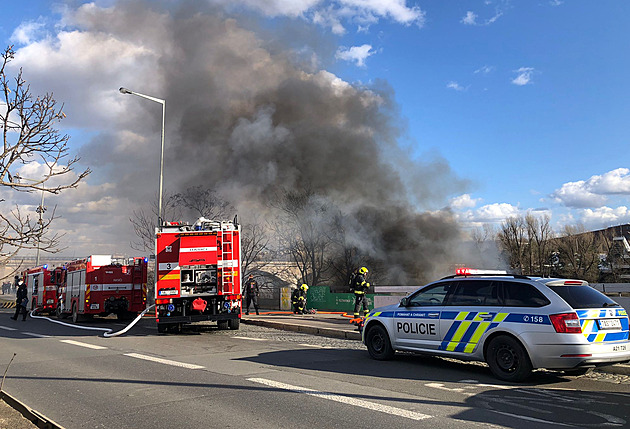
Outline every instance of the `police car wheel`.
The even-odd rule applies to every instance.
[[[386,330],[381,325],[376,325],[371,327],[366,336],[366,344],[370,355],[373,359],[380,360],[388,360],[393,358],[395,352],[391,346],[390,340]]]
[[[492,339],[488,347],[486,360],[492,372],[497,378],[507,381],[521,381],[527,378],[531,374],[532,366],[528,354],[522,345],[516,340],[508,336],[502,335]]]
[[[230,321],[226,320],[221,320],[217,322],[218,329],[221,330],[227,330],[229,326],[228,323]]]

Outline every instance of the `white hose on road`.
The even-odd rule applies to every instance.
[[[127,332],[150,310],[156,305],[154,304],[146,308],[143,312],[142,312],[127,326],[123,329],[119,331],[115,332],[110,328],[105,328],[82,326],[77,325],[64,322],[57,320],[44,316],[39,316],[34,314],[34,311],[31,310],[30,317],[37,319],[44,319],[54,323],[69,327],[80,329],[88,330],[105,331],[102,336],[106,338],[114,337],[125,334]]]

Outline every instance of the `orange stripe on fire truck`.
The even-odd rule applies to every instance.
[[[168,274],[160,276],[159,275],[159,280],[177,280],[181,277],[180,276],[179,272],[175,274]]]

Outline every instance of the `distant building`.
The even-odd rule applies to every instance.
[[[596,231],[594,233],[601,235],[603,246],[600,256],[601,263],[599,265],[602,281],[611,282],[630,282],[630,224],[625,224]]]

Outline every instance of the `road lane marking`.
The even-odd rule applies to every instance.
[[[240,339],[255,341],[268,341],[268,339],[261,338],[257,338],[241,336],[234,336],[231,338]]]
[[[315,390],[303,387],[291,385],[261,378],[248,378],[247,380],[252,382],[266,385],[272,387],[304,394],[342,403],[372,410],[381,412],[399,417],[403,417],[415,420],[422,420],[433,417],[432,416],[403,409],[345,396]]]
[[[9,331],[16,331],[17,329],[18,328],[13,328],[4,326],[0,326],[0,330],[1,329]]]
[[[464,388],[449,388],[444,385],[445,384],[439,383],[426,383],[425,386],[427,387],[444,390],[458,393],[469,396],[474,396],[475,394],[473,393],[465,392]]]
[[[40,334],[28,332],[23,332],[23,334],[35,337],[42,338],[51,338],[51,336]]]
[[[85,343],[84,343],[72,340],[60,340],[61,342],[69,344],[83,347],[97,350],[106,349],[108,348],[106,347],[101,346]]]
[[[315,348],[326,349],[330,349],[334,348],[334,347],[318,345],[303,343],[297,344],[300,346]]]
[[[205,369],[205,367],[197,365],[180,362],[175,361],[166,359],[134,353],[128,353],[123,355],[127,356],[132,357],[149,361],[180,367],[190,369]]]

